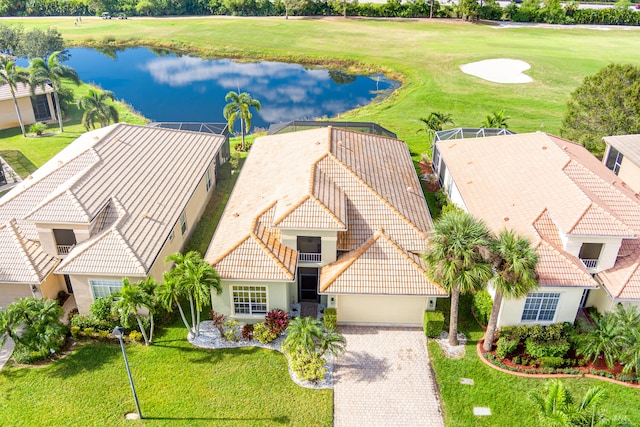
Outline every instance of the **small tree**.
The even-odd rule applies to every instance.
[[[418,118],[424,124],[424,128],[418,131],[426,131],[431,139],[434,135],[434,134],[439,131],[443,130],[445,125],[449,124],[454,125],[451,114],[435,111],[430,113],[426,118]]]
[[[316,350],[316,340],[320,338],[324,327],[321,321],[312,317],[296,317],[289,323],[287,336],[283,342],[283,348],[290,352],[298,349],[302,349],[309,353],[314,353]]]
[[[494,111],[486,116],[484,120],[481,124],[481,128],[501,128],[505,129],[508,128],[507,120],[511,117],[506,116],[504,110]]]
[[[252,117],[251,108],[255,108],[258,112],[261,109],[261,105],[259,101],[252,98],[248,92],[238,93],[231,91],[225,96],[225,100],[229,103],[223,108],[223,116],[228,122],[229,131],[233,134],[234,125],[236,120],[240,119],[242,135],[242,151],[245,151],[245,133],[249,133],[251,126],[251,121]]]
[[[133,284],[127,278],[123,278],[123,285],[116,297],[113,307],[119,313],[123,323],[125,323],[129,315],[133,315],[137,322],[141,333],[147,346],[151,344],[147,334],[138,309],[146,305],[146,301],[147,297],[139,283]]]
[[[84,111],[82,118],[82,123],[88,131],[90,128],[95,129],[95,124],[99,123],[101,127],[105,127],[112,121],[119,122],[119,115],[117,110],[108,100],[114,101],[115,97],[113,93],[109,91],[101,91],[93,89],[89,89],[88,93],[78,100],[78,107]]]
[[[603,358],[609,368],[613,367],[615,361],[619,357],[622,344],[622,338],[620,334],[620,326],[614,317],[608,314],[592,318],[593,324],[584,323],[584,327],[587,333],[578,335],[577,353],[595,361],[600,358]]]

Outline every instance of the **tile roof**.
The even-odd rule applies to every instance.
[[[614,268],[599,273],[598,276],[610,295],[614,298],[623,299],[632,299],[636,300],[640,299],[640,251],[624,257],[619,257]]]
[[[271,254],[276,254],[286,271],[295,273],[295,251],[287,252],[279,242],[279,231],[285,228],[295,229],[338,230],[338,251],[356,251],[372,238],[379,227],[384,229],[386,238],[391,239],[409,257],[411,252],[423,252],[427,242],[426,234],[433,226],[412,161],[405,143],[395,139],[330,128],[321,128],[258,138],[254,143],[233,191],[205,257],[224,278],[269,279],[281,274],[270,260]],[[393,275],[397,265],[388,260],[382,264],[387,275]],[[293,280],[286,275],[277,280]],[[257,240],[256,235],[267,236]],[[394,292],[401,289],[393,286]]]
[[[428,281],[426,274],[426,268],[419,256],[406,251],[385,234],[383,230],[378,230],[373,236],[358,249],[344,254],[335,262],[322,268],[320,274],[320,289],[321,293],[343,294],[404,295],[425,295],[444,296],[448,294],[442,289]]]
[[[538,247],[539,259],[538,271],[541,285],[593,287],[595,283],[580,260],[564,251],[560,233],[578,235],[614,236],[623,238],[623,249],[630,248],[625,242],[640,236],[640,201],[637,194],[620,182],[618,178],[582,146],[545,133],[534,133],[437,142],[437,147],[461,194],[466,206],[471,213],[480,217],[496,232],[508,227],[529,238]]]
[[[9,283],[40,284],[54,268],[59,260],[48,255],[42,251],[39,243],[27,239],[20,229],[15,220],[9,220],[4,225],[0,225],[0,258],[2,261],[0,264],[0,282]]]
[[[15,94],[16,98],[31,97],[31,90],[29,86],[19,82],[16,86]],[[9,85],[0,85],[0,101],[11,100],[13,99],[10,89]],[[38,95],[46,93],[52,93],[53,89],[51,85],[48,84],[43,87],[36,86],[35,90],[35,94]]]
[[[636,165],[640,166],[640,134],[634,134],[630,135],[624,135],[608,136],[603,138],[605,142],[619,151],[626,158]]]
[[[224,136],[119,123],[84,135],[56,156],[14,190],[0,200],[0,224],[14,217],[21,226],[25,224],[25,234],[32,240],[37,240],[34,222],[94,223],[92,239],[75,247],[60,266],[60,273],[106,272],[125,275],[149,271],[197,186],[225,140]]]

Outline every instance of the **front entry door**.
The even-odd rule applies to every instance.
[[[299,292],[299,300],[302,302],[319,302],[318,287],[318,268],[312,268],[300,267],[298,272]]]

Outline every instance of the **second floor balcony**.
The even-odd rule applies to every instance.
[[[301,262],[306,262],[317,263],[321,262],[322,256],[322,254],[320,253],[298,252],[298,261]]]
[[[76,245],[56,245],[57,249],[57,252],[59,256],[64,256],[68,255],[75,246]]]

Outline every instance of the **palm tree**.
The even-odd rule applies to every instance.
[[[8,85],[14,104],[18,120],[23,136],[27,136],[15,93],[17,89],[17,84],[29,84],[29,75],[28,71],[17,66],[14,59],[11,57],[6,55],[0,54],[0,85]]]
[[[158,300],[156,296],[155,290],[158,286],[158,283],[151,277],[147,277],[147,278],[136,283],[141,289],[144,296],[143,306],[148,310],[149,314],[150,323],[149,342],[153,344],[153,337],[155,325],[154,317],[157,311],[158,305]]]
[[[487,252],[491,241],[491,234],[484,222],[477,220],[467,213],[461,210],[455,210],[444,213],[435,223],[428,250],[423,256],[427,266],[427,275],[429,279],[438,284],[451,293],[451,305],[449,335],[449,344],[453,346],[458,345],[457,330],[459,297],[460,293],[474,292],[485,287],[486,283],[492,276],[491,265],[483,255]]]
[[[259,101],[252,98],[250,94],[246,92],[242,93],[231,91],[225,96],[225,100],[229,103],[223,108],[223,116],[228,122],[229,131],[233,134],[234,124],[239,117],[241,123],[242,137],[242,151],[245,151],[245,131],[248,133],[251,127],[252,114],[249,108],[254,107],[259,112],[261,108],[261,105]]]
[[[145,306],[147,297],[139,284],[132,284],[127,278],[123,278],[123,285],[116,297],[114,308],[117,309],[123,322],[132,314],[135,318],[142,334],[146,345],[150,344],[145,328],[142,322],[140,314],[138,310],[139,307]]]
[[[484,128],[504,128],[504,129],[508,128],[507,121],[510,117],[506,116],[504,110],[495,111],[490,114],[486,116],[485,120],[482,122],[481,127]]]
[[[323,330],[319,338],[319,341],[317,347],[319,351],[320,356],[324,356],[324,354],[328,351],[333,354],[344,354],[346,350],[346,339],[343,335],[339,333],[334,329],[328,329],[323,327]]]
[[[169,274],[172,272],[166,272],[163,277],[163,283],[158,286],[155,291],[158,303],[169,312],[172,312],[174,304],[177,306],[182,320],[191,337],[191,329],[180,303],[180,299],[186,297],[186,290],[180,287],[180,283],[177,279],[174,274]]]
[[[419,118],[419,121],[423,122],[425,128],[419,131],[426,131],[431,139],[436,132],[443,130],[445,125],[449,124],[454,125],[451,114],[436,111],[431,113],[425,118]]]
[[[41,58],[35,58],[30,63],[30,70],[32,85],[32,94],[36,86],[43,87],[47,82],[51,82],[54,90],[54,94],[57,118],[59,123],[60,132],[63,132],[62,113],[58,93],[62,88],[62,79],[65,78],[70,80],[77,85],[81,83],[76,71],[70,67],[61,64],[58,58],[60,51],[57,51],[50,54],[46,61]]]
[[[617,416],[607,417],[600,409],[601,405],[607,396],[605,390],[599,386],[589,388],[580,402],[577,406],[573,398],[562,381],[556,379],[545,383],[544,393],[532,392],[529,396],[534,403],[538,412],[538,416],[541,426],[550,427],[599,427],[628,426],[632,425],[625,418]]]
[[[195,251],[190,251],[185,255],[178,253],[168,256],[165,262],[175,262],[174,268],[165,275],[165,280],[169,281],[172,293],[174,292],[174,299],[180,307],[179,296],[186,296],[189,301],[191,316],[191,324],[187,323],[182,310],[183,320],[189,331],[189,335],[193,338],[198,336],[202,309],[210,302],[211,289],[214,288],[219,295],[222,291],[221,279],[210,264],[202,259],[199,253]],[[164,295],[160,298],[166,302],[168,297]],[[168,292],[168,290],[163,290],[160,294]]]
[[[286,337],[282,344],[284,349],[288,351],[293,351],[297,349],[303,349],[309,354],[316,352],[316,341],[322,336],[323,330],[323,325],[321,321],[312,317],[298,317],[291,320],[287,329],[288,332]]]
[[[609,368],[613,367],[615,361],[618,357],[622,346],[621,327],[614,317],[610,315],[592,317],[593,324],[586,323],[582,326],[586,329],[586,333],[578,335],[579,339],[577,349],[577,353],[586,357],[594,361],[602,357]]]
[[[512,298],[522,298],[534,289],[538,287],[537,276],[535,269],[538,261],[537,253],[528,239],[518,236],[511,230],[504,229],[492,246],[492,254],[495,258],[494,265],[494,275],[492,283],[495,288],[495,294],[491,312],[484,339],[483,349],[490,352],[496,331],[498,315],[501,307],[503,297]]]
[[[94,129],[96,122],[100,124],[102,128],[107,125],[113,120],[116,124],[119,120],[118,110],[112,105],[107,102],[109,99],[113,101],[115,97],[112,91],[100,91],[93,89],[89,89],[87,95],[82,96],[78,101],[78,106],[85,111],[82,118],[82,123],[88,131],[90,127]]]

